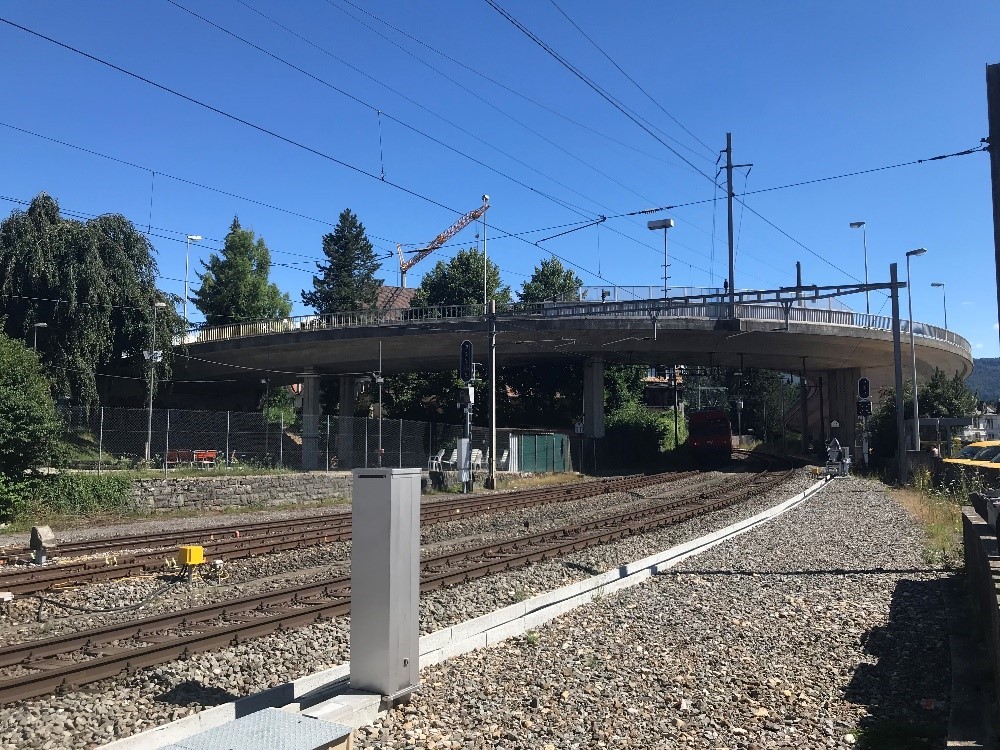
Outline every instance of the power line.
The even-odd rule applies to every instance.
[[[238,123],[314,155],[384,184],[440,208],[458,215],[463,213],[436,200],[388,179],[383,180],[377,175],[326,153],[232,114],[191,96],[185,94],[107,61],[4,18],[0,17],[1,22],[116,71]],[[575,262],[549,251],[554,256],[593,276],[609,283],[614,283]],[[493,227],[506,236],[513,237],[529,244],[534,244],[498,227]]]
[[[447,54],[380,17],[348,0],[339,0],[343,3],[389,28],[406,38],[472,74],[517,97],[577,127],[648,158],[673,166],[680,166],[675,163],[624,142],[574,119],[542,102],[536,100],[469,65],[459,59]],[[335,0],[327,0],[328,3],[369,30],[439,74],[448,81],[453,80],[440,70],[361,21],[356,17],[335,4]]]
[[[550,0],[551,3],[582,36],[589,42],[630,82],[679,127],[712,154],[716,151],[707,145],[686,127],[657,100],[651,95],[616,62],[608,53],[571,18],[554,0]]]
[[[714,182],[713,178],[699,169],[689,160],[657,134],[608,92],[586,75],[514,17],[505,10],[494,0],[484,1],[536,44],[566,68],[615,108],[685,163],[693,170],[710,181]]]

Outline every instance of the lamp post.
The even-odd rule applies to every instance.
[[[866,222],[862,221],[850,222],[850,228],[862,228],[863,232],[864,262],[864,267],[865,275],[864,279],[867,287],[869,281],[868,272],[867,252],[866,231]],[[866,289],[866,315],[870,315],[869,289]]]
[[[663,295],[665,300],[668,295],[668,263],[667,240],[667,230],[674,227],[675,223],[673,219],[664,219],[660,220],[649,221],[647,224],[648,229],[653,231],[662,229],[664,238],[664,259],[663,263],[664,273],[664,277]]]
[[[934,288],[939,288],[942,290],[943,298],[944,326],[946,330],[948,329],[947,314],[947,308],[945,282],[932,282],[931,285]]]
[[[48,324],[44,322],[38,322],[33,324],[33,350],[37,350],[37,333],[39,328],[47,328]]]
[[[156,326],[157,310],[165,308],[167,305],[163,302],[153,302],[153,320],[151,342],[151,346],[149,354],[150,367],[149,382],[148,420],[147,425],[147,438],[145,454],[145,459],[148,465],[151,459],[152,414],[153,410],[154,381],[156,354]]]
[[[912,290],[910,278],[910,258],[923,255],[927,252],[925,248],[920,248],[906,252],[908,304],[909,314],[909,334],[911,349],[913,385],[914,450],[920,451],[919,418],[917,372],[914,339],[912,304]]]
[[[204,238],[199,235],[187,235],[186,239],[185,258],[185,275],[184,298],[183,315],[186,328],[188,325],[187,311],[188,293],[189,263],[189,250],[190,242],[195,241],[200,241]]]

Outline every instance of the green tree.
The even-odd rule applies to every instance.
[[[271,262],[270,254],[262,237],[255,239],[255,232],[241,227],[238,218],[234,217],[223,247],[222,256],[212,252],[208,261],[201,261],[205,271],[198,274],[202,286],[192,293],[193,303],[205,316],[208,326],[241,321],[288,316],[292,307],[289,295],[280,291],[277,285],[269,282]]]
[[[88,407],[115,397],[107,379],[98,380],[99,374],[143,378],[147,375],[144,353],[149,349],[152,330],[154,301],[176,302],[176,298],[160,293],[155,286],[157,268],[150,243],[128,220],[117,214],[104,215],[84,223],[61,217],[57,201],[42,192],[33,200],[25,212],[16,211],[0,224],[0,288],[6,316],[2,330],[10,337],[34,342],[36,332],[38,351],[56,392]],[[156,318],[158,341],[169,342],[182,328],[182,321],[170,304]],[[162,376],[169,377],[172,351],[164,346],[160,366]],[[36,323],[46,324],[44,329],[34,329]]]
[[[313,291],[302,290],[302,301],[315,309],[317,313],[329,313],[359,310],[368,310],[377,308],[379,291],[383,284],[382,280],[374,278],[380,265],[374,253],[372,243],[367,239],[364,227],[350,209],[344,209],[340,215],[338,224],[334,231],[323,236],[322,248],[326,258],[325,263],[317,263],[317,268],[321,273],[312,279]]]
[[[466,305],[483,304],[484,254],[475,248],[460,250],[449,262],[439,261],[423,278],[411,301],[411,307],[424,307],[436,305]],[[491,261],[487,260],[487,296],[496,300],[498,306],[509,305],[512,299],[510,288],[502,284],[499,268]]]
[[[919,407],[921,419],[926,418],[965,417],[974,414],[977,402],[976,396],[956,373],[951,379],[940,370],[936,369],[931,378],[919,387]],[[895,390],[884,386],[879,393],[878,405],[869,419],[869,429],[871,436],[871,449],[876,455],[887,457],[896,455],[897,442]],[[904,419],[911,418],[913,410],[913,394],[912,381],[904,381],[903,406]]]
[[[521,302],[534,303],[552,300],[558,301],[573,300],[578,297],[582,282],[572,270],[566,269],[560,261],[554,257],[543,261],[536,267],[530,279],[523,283],[519,296]]]
[[[0,335],[0,475],[9,480],[20,481],[28,470],[39,467],[49,460],[59,443],[61,423],[57,416],[51,394],[51,387],[35,354],[24,345],[4,335]]]

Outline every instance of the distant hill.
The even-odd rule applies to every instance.
[[[1000,358],[974,359],[974,370],[965,383],[969,389],[977,393],[980,400],[997,401],[1000,397]]]

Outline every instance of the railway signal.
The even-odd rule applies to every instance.
[[[858,398],[862,400],[866,400],[870,398],[870,382],[868,378],[863,377],[858,380]]]
[[[869,400],[865,400],[859,399],[857,402],[857,412],[858,416],[867,417],[872,415],[872,402]]]
[[[460,379],[467,383],[474,379],[473,348],[472,342],[468,340],[464,340],[461,345],[460,367],[459,370]]]

